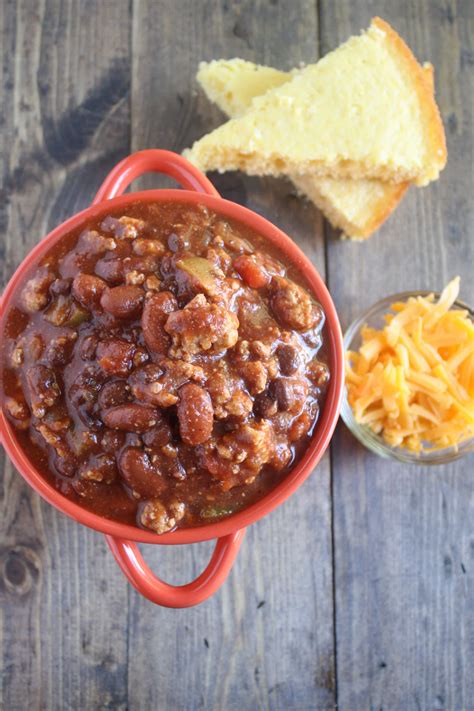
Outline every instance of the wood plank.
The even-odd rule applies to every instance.
[[[219,594],[198,608],[178,612],[154,608],[134,592],[131,597],[129,656],[129,700],[131,708],[237,709],[243,707],[267,709],[294,708],[301,710],[334,708],[334,671],[332,607],[331,522],[329,462],[326,458],[303,488],[286,505],[250,529],[231,576]],[[172,6],[162,0],[134,3],[132,102],[133,148],[160,147],[180,151],[223,120],[221,115],[196,90],[194,77],[200,60],[238,56],[288,69],[301,61],[314,60],[317,52],[317,16],[314,2],[268,2],[237,3],[182,0]],[[212,176],[224,196],[247,205],[266,216],[292,235],[323,272],[324,252],[320,215],[294,198],[287,182],[255,179],[235,173],[223,176]],[[210,554],[210,543],[180,549],[147,548],[146,558],[165,580],[184,582],[200,571]],[[154,176],[148,185],[165,185]]]
[[[333,443],[337,665],[339,709],[471,709],[474,697],[474,678],[471,671],[474,658],[474,501],[472,495],[473,456],[461,462],[430,469],[387,462],[367,453],[341,425]],[[439,289],[456,273],[462,276],[462,297],[473,305],[474,219],[472,68],[474,20],[473,3],[429,0],[374,3],[346,0],[335,3],[324,0],[320,7],[322,48],[326,52],[369,24],[371,14],[377,13],[394,25],[422,61],[429,59],[435,65],[437,96],[447,131],[449,162],[439,181],[422,190],[413,189],[380,232],[365,244],[353,244],[330,240],[328,256],[329,283],[344,325],[381,297],[400,290],[418,288]]]
[[[70,215],[88,205],[108,168],[129,151],[129,3],[125,0],[89,3],[61,0],[33,3],[27,1],[0,3],[3,62],[2,129],[2,195],[0,219],[4,245],[3,276],[8,278],[17,264],[44,233]],[[11,709],[125,708],[127,704],[127,621],[128,587],[110,555],[101,536],[79,526],[41,501],[5,460],[1,504],[0,596],[1,600],[2,708]],[[107,26],[107,38],[104,42],[103,26]]]

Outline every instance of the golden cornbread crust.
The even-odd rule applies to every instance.
[[[358,241],[366,239],[383,223],[399,203],[409,186],[409,181],[397,183],[365,178],[333,178],[312,173],[290,175],[298,192],[304,198],[308,199],[323,211],[333,226],[342,230],[342,237]],[[209,99],[215,103],[231,118],[241,117],[252,105],[253,99],[291,80],[299,70],[283,72],[270,67],[235,58],[230,60],[216,60],[201,63],[196,78]],[[431,64],[427,63],[420,67],[406,45],[381,18],[374,18],[371,29],[382,34],[384,45],[397,45],[390,53],[396,57],[396,63],[400,66],[400,56],[405,57],[404,61],[412,75],[417,73],[426,85],[425,89],[437,111],[434,95],[434,72]],[[444,145],[444,133],[440,119],[433,124],[441,130],[441,139]],[[423,129],[425,135],[429,136],[430,132]],[[447,154],[444,149],[444,163]],[[213,150],[220,151],[218,145]],[[416,66],[413,72],[413,60]]]
[[[352,37],[343,45],[327,55],[316,65],[310,65],[293,75],[289,81],[254,99],[248,112],[238,119],[230,120],[197,142],[187,154],[191,160],[204,170],[216,169],[221,171],[239,169],[251,174],[310,174],[342,179],[376,178],[397,184],[411,180],[423,185],[437,177],[446,160],[444,131],[434,99],[424,82],[421,68],[405,43],[390,26],[376,17],[369,29],[359,37]],[[367,55],[366,63],[360,62],[363,72],[359,81],[366,81],[367,101],[360,101],[361,93],[356,93],[354,102],[348,90],[338,100],[338,94],[331,96],[331,87],[337,81],[341,65],[347,71],[351,61],[351,54],[358,60]],[[357,129],[360,120],[365,132],[370,131],[372,109],[379,125],[379,142],[388,129],[388,144],[364,150]],[[347,116],[346,135],[343,127],[330,127],[327,136],[323,115],[329,110],[327,100],[336,100],[334,110]],[[393,109],[399,102],[404,111],[404,128],[407,132],[407,142],[403,142],[397,125],[398,115]],[[389,91],[386,99],[387,119],[392,123],[384,124],[379,120],[384,110],[384,82]],[[305,152],[301,144],[292,139],[299,133],[306,133]],[[379,78],[374,86],[370,72]]]
[[[410,183],[397,184],[365,179],[353,180],[349,179],[339,180],[308,174],[300,176],[291,176],[299,195],[313,203],[322,211],[333,226],[342,230],[342,237],[358,241],[366,239],[383,223],[399,203]],[[215,103],[231,118],[242,115],[250,108],[253,98],[291,79],[292,73],[280,72],[270,67],[255,64],[237,58],[229,60],[214,60],[209,63],[201,62],[196,78],[208,98]],[[433,66],[426,62],[422,71],[430,92],[434,91]]]
[[[396,184],[383,183],[383,194],[380,199],[370,200],[368,216],[364,221],[351,216],[351,212],[348,205],[344,205],[331,198],[331,193],[323,191],[320,179],[310,176],[292,176],[293,181],[299,193],[315,204],[326,216],[333,226],[341,230],[344,238],[348,238],[355,241],[361,241],[368,238],[388,217],[397,206],[411,183],[408,182]],[[350,181],[356,183],[359,181]]]
[[[445,167],[447,160],[447,151],[444,127],[441,118],[434,96],[432,82],[427,82],[422,69],[410,49],[396,31],[384,20],[377,16],[372,19],[371,25],[385,33],[388,39],[387,48],[405,68],[407,75],[411,80],[418,95],[421,109],[421,113],[428,145],[427,155],[431,158],[431,167],[427,167],[425,174],[413,180],[416,185],[422,186],[438,178],[440,171]]]
[[[394,185],[386,184],[384,198],[372,206],[372,214],[362,229],[357,230],[357,228],[351,233],[349,230],[345,231],[348,237],[355,239],[365,239],[371,235],[385,221],[398,205],[411,183],[406,182]]]

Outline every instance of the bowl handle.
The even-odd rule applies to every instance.
[[[137,546],[134,542],[106,535],[107,542],[118,564],[129,581],[137,590],[141,594],[152,602],[165,607],[176,608],[190,607],[199,604],[216,592],[226,579],[236,557],[245,534],[245,528],[217,539],[213,554],[205,570],[193,582],[180,586],[167,584],[156,576],[145,562]]]
[[[219,196],[218,192],[207,178],[199,170],[183,157],[176,153],[170,151],[158,149],[148,149],[131,154],[115,166],[107,176],[99,189],[93,201],[93,205],[123,194],[132,181],[148,172],[163,173],[176,180],[183,188],[213,196]]]

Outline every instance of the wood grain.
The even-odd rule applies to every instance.
[[[474,657],[474,501],[472,495],[473,458],[447,466],[430,469],[387,462],[369,454],[340,425],[333,447],[338,708],[409,709],[474,709],[474,678],[470,671]],[[439,289],[457,273],[462,276],[462,298],[474,304],[474,248],[471,236],[474,225],[472,132],[473,128],[472,98],[473,92],[472,52],[473,22],[472,3],[436,2],[370,2],[321,3],[323,48],[325,52],[369,24],[371,15],[377,13],[394,25],[421,61],[429,59],[435,65],[437,96],[447,131],[449,162],[439,181],[422,190],[413,188],[388,222],[367,244],[349,244],[330,239],[328,254],[328,281],[344,325],[381,296],[407,289]]]
[[[280,509],[249,529],[232,574],[220,593],[197,609],[180,611],[157,610],[133,592],[131,600],[129,698],[132,707],[171,707],[200,709],[279,708],[317,709],[334,708],[334,670],[329,465],[327,458],[302,489]],[[317,57],[317,18],[314,2],[199,2],[181,0],[171,9],[168,2],[138,2],[134,4],[132,102],[133,148],[159,147],[180,151],[224,119],[197,90],[194,78],[200,60],[237,56],[286,68]],[[264,214],[290,234],[324,272],[324,250],[320,215],[294,198],[287,182],[253,179],[234,173],[211,177],[223,195]],[[209,555],[209,544],[176,550],[146,549],[146,557],[164,579],[175,580],[177,567],[183,582],[203,567]],[[163,184],[154,177],[147,185]],[[150,669],[157,683],[149,684]]]
[[[4,276],[9,276],[27,252],[51,227],[88,205],[108,168],[129,151],[129,2],[78,3],[61,1],[0,3],[4,76],[2,101],[3,125],[1,225],[4,238]],[[79,526],[41,501],[5,460],[2,481],[0,567],[2,683],[2,707],[14,711],[24,709],[62,709],[125,708],[127,704],[127,616],[128,588],[110,555],[101,536]],[[107,42],[103,42],[102,29],[107,24]]]
[[[1,652],[0,709],[206,709],[231,711],[243,709],[348,710],[474,710],[474,503],[472,495],[473,458],[435,470],[391,464],[366,453],[340,425],[329,456],[290,501],[250,529],[230,578],[215,597],[194,610],[173,611],[152,606],[129,587],[98,534],[79,526],[40,501],[4,458],[0,495],[0,646]],[[237,173],[211,176],[223,195],[263,214],[293,237],[327,278],[344,325],[382,295],[407,288],[438,288],[459,272],[464,300],[474,303],[473,105],[474,7],[470,0],[379,0],[256,0],[38,0],[0,3],[0,29],[3,79],[0,85],[0,182],[1,277],[4,282],[34,243],[48,230],[88,204],[109,168],[132,149],[162,147],[179,151],[224,119],[197,90],[194,79],[199,60],[237,56],[287,69],[302,61],[312,61],[369,24],[371,15],[380,14],[402,34],[420,59],[434,62],[438,98],[447,130],[449,162],[438,183],[409,193],[389,222],[366,244],[341,243],[316,210],[296,198],[284,180],[249,178]],[[144,548],[146,559],[163,578],[176,583],[188,581],[204,567],[213,547],[209,543],[179,548],[159,546]],[[153,187],[169,183],[154,176],[141,183]]]

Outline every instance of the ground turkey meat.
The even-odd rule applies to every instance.
[[[183,518],[185,511],[185,505],[180,502],[172,502],[167,508],[159,499],[152,499],[145,504],[142,511],[141,518],[141,522],[143,526],[154,531],[159,534],[162,534],[173,529],[179,521]]]
[[[55,275],[43,267],[39,269],[33,278],[28,281],[24,288],[22,296],[23,305],[28,312],[33,313],[38,311],[45,307],[49,300],[48,291],[50,286],[55,279]]]
[[[176,357],[185,353],[193,355],[201,352],[216,353],[234,346],[238,339],[238,332],[239,322],[237,316],[222,306],[207,302],[205,296],[201,294],[191,300],[184,309],[174,312],[169,315],[165,325],[165,330],[172,337],[173,343],[171,354]]]

